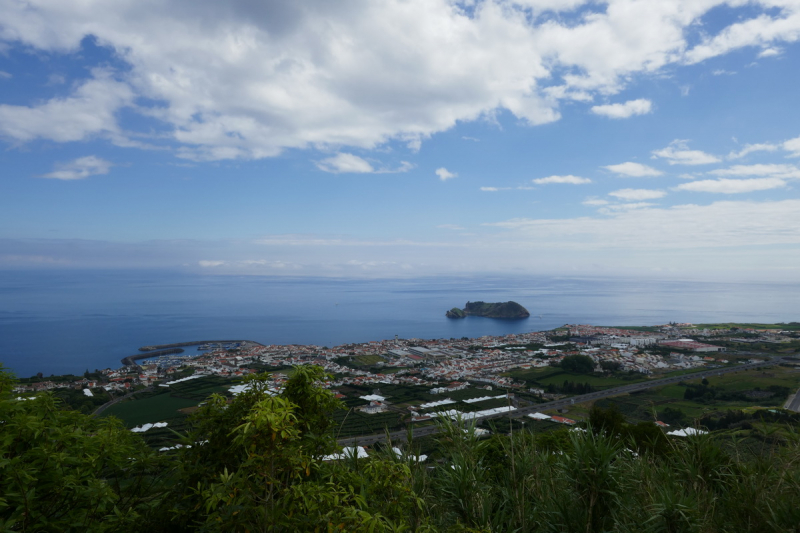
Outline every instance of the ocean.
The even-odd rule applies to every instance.
[[[200,275],[177,272],[131,271],[42,270],[0,272],[0,362],[20,377],[82,372],[99,368],[118,368],[122,357],[137,353],[139,346],[210,339],[246,339],[268,344],[313,344],[325,346],[394,338],[461,338],[545,330],[566,324],[622,325],[650,325],[671,322],[787,322],[800,320],[800,284],[699,282],[663,280],[551,277],[461,277],[381,280]],[[460,320],[446,319],[446,310],[479,300],[490,302],[514,300],[529,309],[531,318],[520,320],[500,320],[470,317]]]

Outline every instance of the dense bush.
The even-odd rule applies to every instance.
[[[64,408],[48,393],[28,402],[11,399],[9,377],[0,371],[0,531],[139,531],[156,532],[209,531],[329,532],[334,531],[519,532],[798,531],[800,510],[795,501],[800,489],[800,441],[790,430],[772,433],[767,455],[744,459],[735,446],[721,446],[713,434],[671,440],[653,423],[628,424],[616,409],[592,408],[587,428],[562,429],[539,434],[514,428],[512,435],[496,434],[481,440],[467,423],[444,422],[435,444],[438,462],[421,463],[415,459],[421,443],[427,452],[435,445],[430,439],[402,444],[407,452],[398,458],[387,445],[367,459],[321,460],[337,448],[331,428],[332,413],[340,406],[330,392],[315,385],[325,377],[320,368],[302,366],[294,373],[282,395],[269,395],[264,375],[250,378],[250,389],[231,401],[216,395],[193,415],[183,448],[165,455],[150,451],[140,438],[112,420],[92,418]],[[732,413],[717,420],[720,426],[744,420],[745,413]],[[792,416],[774,412],[776,422],[794,423]]]
[[[561,361],[559,366],[567,372],[580,373],[592,373],[595,365],[591,357],[584,355],[570,355],[564,357]]]

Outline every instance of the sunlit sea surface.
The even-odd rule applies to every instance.
[[[278,278],[247,276],[205,276],[153,271],[4,271],[0,273],[0,361],[20,376],[80,373],[87,369],[119,367],[121,357],[137,353],[139,346],[210,339],[246,339],[268,344],[313,344],[324,346],[393,338],[430,338],[472,337],[544,330],[567,324],[622,325],[651,325],[669,322],[779,322],[800,321],[800,284],[708,283],[702,282],[536,277],[429,278],[408,280],[339,280],[323,278]],[[476,300],[491,302],[515,300],[531,311],[531,318],[520,320],[500,320],[470,317],[460,320],[446,319],[445,310]]]

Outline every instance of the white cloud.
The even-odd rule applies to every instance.
[[[727,194],[735,194],[766,190],[784,187],[786,184],[782,179],[776,178],[731,179],[723,179],[713,180],[701,180],[678,185],[674,190],[683,191],[703,192]]]
[[[800,157],[800,137],[788,140],[782,143],[781,147],[785,150],[791,152],[790,157]]]
[[[767,143],[760,143],[758,144],[748,144],[743,147],[740,151],[736,152],[731,152],[728,156],[729,159],[736,159],[741,158],[754,152],[762,151],[773,152],[778,150],[778,146],[773,144]]]
[[[504,228],[510,232],[508,238],[510,242],[524,242],[533,247],[574,248],[587,249],[628,248],[636,250],[659,250],[689,248],[708,249],[712,248],[780,244],[800,244],[800,200],[785,200],[776,202],[722,201],[706,205],[680,205],[667,208],[648,208],[621,211],[607,218],[583,217],[568,219],[530,219],[520,218],[486,225]]]
[[[645,99],[638,99],[621,103],[593,106],[590,111],[595,114],[605,116],[614,119],[621,119],[628,118],[635,115],[641,115],[650,113],[652,109],[652,101]]]
[[[783,50],[779,48],[775,48],[769,47],[771,48],[766,48],[761,51],[758,55],[759,58],[773,57],[782,54]]]
[[[44,139],[60,142],[79,141],[93,135],[112,135],[119,134],[115,114],[119,108],[130,104],[133,99],[133,92],[127,84],[116,80],[106,71],[96,70],[92,79],[82,84],[67,98],[55,98],[35,106],[0,105],[0,135],[16,141],[26,142],[36,139]]]
[[[608,195],[628,201],[636,201],[663,198],[667,193],[661,190],[639,189],[629,189],[621,189],[609,193]]]
[[[587,0],[515,0],[512,2],[518,5],[529,8],[536,12],[551,11],[559,12],[570,11],[580,6],[585,4]]]
[[[698,150],[689,150],[685,140],[675,140],[667,147],[663,149],[653,151],[654,156],[667,159],[670,165],[680,164],[687,165],[699,165],[715,163],[721,161],[717,157]]]
[[[603,199],[595,198],[588,198],[582,202],[583,205],[596,206],[603,206],[609,204],[609,201]]]
[[[800,36],[800,11],[792,1],[779,2],[762,3],[766,7],[778,8],[775,15],[763,13],[726,27],[716,35],[709,35],[700,43],[686,53],[685,60],[689,63],[697,63],[713,57],[719,56],[740,48],[751,46],[769,47],[771,43],[778,41],[795,42]]]
[[[0,71],[0,79],[9,79],[13,77],[12,74],[9,73],[4,71]]]
[[[371,164],[362,158],[349,153],[338,153],[337,155],[320,161],[316,164],[318,168],[324,171],[334,173],[371,173],[375,171]]]
[[[485,187],[480,187],[480,190],[484,192],[496,192],[500,190],[499,188],[495,187],[487,186],[483,186]]]
[[[316,166],[322,171],[334,173],[375,173],[379,174],[408,172],[414,166],[410,163],[405,161],[401,162],[400,166],[394,169],[388,168],[374,168],[371,163],[360,157],[353,154],[343,152],[329,158],[316,162]]]
[[[654,177],[663,175],[663,172],[660,171],[649,166],[633,162],[627,162],[619,164],[604,166],[603,168],[607,169],[617,174],[632,177]]]
[[[790,179],[795,178],[800,178],[800,169],[793,165],[783,164],[755,164],[753,165],[734,165],[728,168],[711,171],[708,174],[719,176],[767,176]]]
[[[599,211],[605,214],[618,211],[641,209],[653,206],[655,204],[647,202],[636,202],[632,203],[616,204],[611,204],[604,207]]]
[[[57,169],[50,173],[42,175],[39,177],[63,180],[77,180],[86,178],[95,175],[102,175],[107,174],[113,165],[108,161],[102,159],[95,156],[87,156],[79,158],[67,163],[57,165]]]
[[[440,229],[457,230],[464,230],[465,228],[461,226],[454,224],[441,224],[443,225],[439,225],[436,227]]]
[[[800,15],[788,0],[777,0],[749,5],[735,22],[713,33],[700,23],[712,8],[730,4],[721,0],[628,1],[591,2],[591,8],[574,15],[540,16],[544,11],[572,11],[585,3],[578,0],[485,0],[481,1],[421,0],[268,2],[194,0],[152,3],[145,10],[137,0],[64,2],[54,0],[0,1],[3,17],[0,41],[54,54],[80,54],[83,40],[90,36],[125,65],[117,79],[89,79],[71,95],[29,105],[0,107],[0,135],[21,143],[40,138],[66,143],[102,133],[121,143],[115,115],[122,107],[162,123],[165,138],[178,145],[177,155],[192,160],[271,157],[288,148],[373,148],[394,139],[415,151],[431,135],[503,110],[532,125],[559,120],[559,102],[612,97],[638,74],[653,75],[667,67],[705,60],[745,45],[767,49],[798,40]],[[641,100],[593,108],[615,118],[648,111],[649,101]]]
[[[446,168],[442,167],[435,170],[435,174],[443,181],[457,177],[459,175],[456,173],[449,172]]]
[[[537,185],[550,184],[574,184],[574,185],[591,183],[591,179],[570,175],[559,176],[557,175],[535,179],[531,181]]]
[[[214,260],[201,260],[197,262],[199,266],[205,268],[213,268],[221,266],[228,264],[226,261]]]

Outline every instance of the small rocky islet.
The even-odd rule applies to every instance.
[[[464,318],[468,316],[475,316],[491,318],[516,319],[525,318],[531,316],[526,308],[514,301],[491,303],[479,301],[475,302],[467,302],[466,306],[462,309],[455,307],[445,313],[447,318]]]

